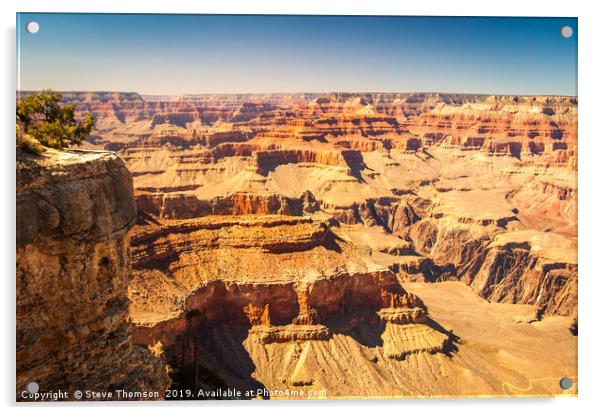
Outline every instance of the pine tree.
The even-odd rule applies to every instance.
[[[75,105],[58,105],[62,97],[60,93],[49,90],[45,90],[40,93],[28,96],[18,102],[16,111],[17,119],[17,140],[20,145],[26,141],[29,136],[42,145],[57,149],[63,149],[71,145],[80,145],[90,133],[94,125],[94,118],[90,112],[85,115],[82,121],[78,121],[75,116]]]

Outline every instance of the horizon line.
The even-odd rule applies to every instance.
[[[330,94],[354,94],[358,95],[363,94],[429,94],[452,95],[491,96],[539,97],[558,97],[577,98],[579,95],[555,94],[544,94],[497,93],[461,92],[433,91],[404,91],[400,90],[394,91],[348,91],[344,90],[338,91],[274,91],[270,92],[266,91],[248,92],[197,92],[175,93],[145,93],[136,91],[120,90],[57,90],[49,88],[50,89],[28,90],[16,90],[16,93],[38,93],[47,90],[62,93],[108,93],[131,94],[136,94],[142,97],[147,96],[180,97],[191,95],[256,95],[260,94],[269,95],[290,94],[288,95],[299,94],[312,94],[316,95],[321,94],[325,95]]]

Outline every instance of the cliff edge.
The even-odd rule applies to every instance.
[[[17,155],[17,231],[16,276],[17,308],[16,381],[17,399],[22,400],[22,392],[30,381],[38,382],[41,392],[87,390],[102,392],[120,390],[163,394],[169,382],[165,363],[145,348],[133,345],[131,341],[127,291],[130,278],[129,243],[128,231],[136,220],[136,214],[131,175],[121,160],[113,154],[105,152],[59,151],[49,150],[38,156],[22,153]]]

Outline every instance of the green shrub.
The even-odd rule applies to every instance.
[[[75,119],[75,107],[71,105],[58,105],[62,97],[60,93],[47,90],[40,93],[28,96],[18,102],[16,111],[17,119],[17,142],[23,141],[27,134],[44,146],[59,149],[67,148],[70,144],[80,145],[90,133],[94,125],[94,119],[90,112],[86,114],[81,122]]]
[[[17,143],[17,147],[21,150],[34,154],[40,154],[46,150],[44,146],[39,143],[39,142],[28,135],[23,135]]]

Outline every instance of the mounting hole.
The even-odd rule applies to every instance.
[[[572,37],[573,35],[573,28],[570,26],[563,26],[560,31],[562,37],[567,38],[567,39]]]
[[[571,378],[565,377],[561,379],[559,383],[560,383],[560,387],[565,390],[567,390],[571,388],[573,384],[573,382]]]
[[[34,382],[29,382],[26,387],[27,392],[33,394],[37,393],[39,390],[39,385],[37,382],[33,381]]]
[[[36,21],[32,21],[27,23],[26,28],[27,32],[31,34],[35,34],[39,31],[40,27],[39,25]]]

